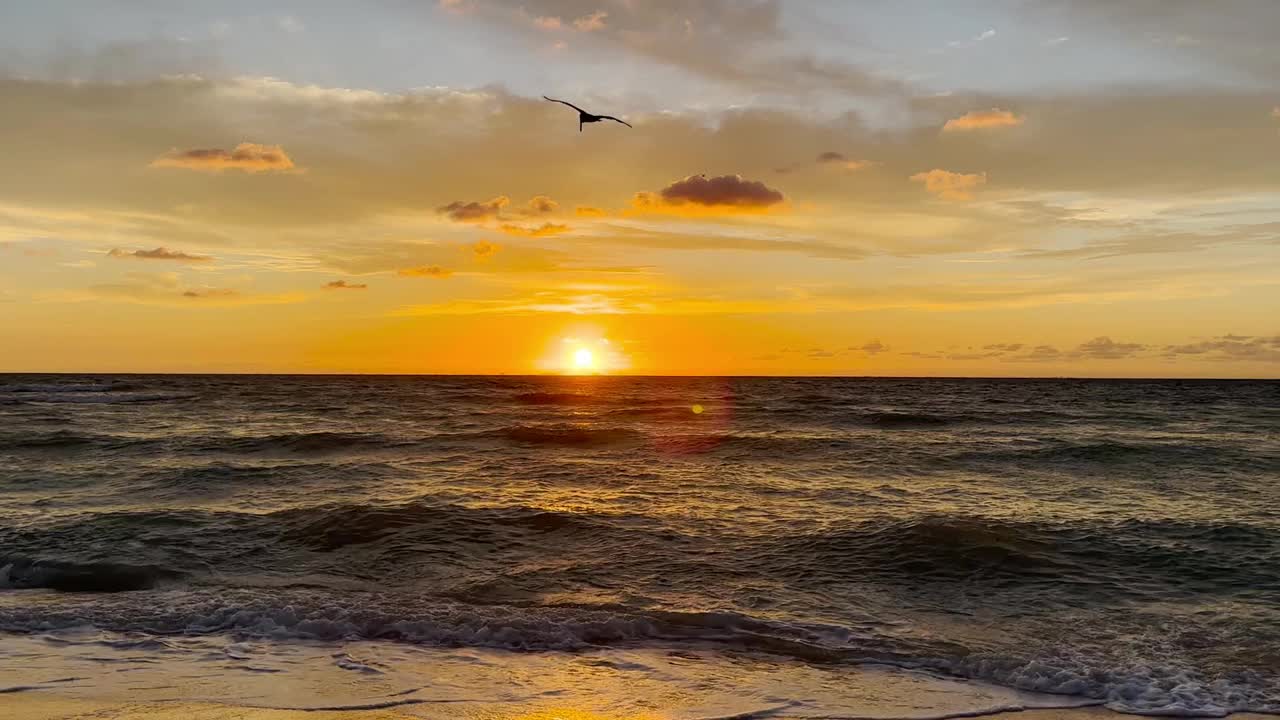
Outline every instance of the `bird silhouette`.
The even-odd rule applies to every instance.
[[[551,98],[544,95],[543,98],[549,101],[562,104],[572,108],[579,113],[579,130],[582,131],[583,124],[599,122],[603,120],[610,120],[625,125],[630,128],[633,127],[627,122],[613,116],[592,114],[566,101]]]

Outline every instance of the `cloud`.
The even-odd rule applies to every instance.
[[[999,354],[1016,352],[1020,350],[1025,346],[1021,343],[997,343],[983,346],[983,349],[989,351]]]
[[[500,211],[510,203],[510,199],[506,196],[499,196],[485,202],[468,201],[455,201],[437,209],[438,212],[457,222],[480,222],[497,217]]]
[[[324,284],[322,287],[329,290],[342,290],[346,289],[355,290],[363,290],[368,288],[367,284],[354,283],[350,283],[345,280],[336,280]]]
[[[1060,36],[1053,38],[1047,39],[1041,43],[1042,46],[1047,47],[1057,47],[1071,40],[1068,36]]]
[[[453,274],[452,271],[437,265],[427,265],[398,270],[396,274],[406,277],[418,277],[442,279],[449,277]]]
[[[192,289],[182,292],[182,297],[196,299],[224,299],[236,297],[241,294],[237,291],[232,289],[207,287],[205,288]]]
[[[826,151],[821,153],[817,157],[816,162],[821,165],[832,167],[838,167],[846,170],[853,171],[863,169],[875,164],[870,161],[853,159],[848,157],[843,153],[832,151]]]
[[[554,200],[544,195],[539,195],[530,199],[522,210],[522,214],[529,215],[542,215],[554,213],[558,210],[559,204]]]
[[[540,16],[533,19],[533,24],[538,28],[544,30],[559,30],[562,26],[562,22],[559,17],[551,16]]]
[[[975,47],[982,42],[993,38],[996,34],[996,29],[988,29],[973,37],[965,40],[952,41],[947,43],[947,47],[951,49],[966,49]]]
[[[957,173],[941,169],[935,169],[914,174],[908,178],[912,181],[923,183],[927,191],[943,199],[958,201],[964,201],[973,199],[972,190],[985,184],[987,178],[986,173],[976,174],[969,174]]]
[[[500,245],[487,241],[482,240],[476,242],[469,246],[472,253],[477,259],[484,260],[489,258],[496,254],[501,249]]]
[[[1027,354],[1018,358],[1019,359],[1036,362],[1037,361],[1055,361],[1063,359],[1063,353],[1055,347],[1050,345],[1038,345]]]
[[[594,218],[607,217],[609,213],[605,210],[600,208],[589,206],[577,206],[575,209],[575,216],[587,218]]]
[[[1019,126],[1025,121],[1025,117],[1017,115],[1010,111],[993,108],[989,110],[971,111],[965,114],[947,121],[942,128],[944,132],[964,131]]]
[[[601,30],[606,26],[605,20],[608,16],[607,12],[597,10],[589,15],[585,15],[574,20],[573,23],[575,29],[581,32],[591,32]]]
[[[1099,336],[1078,346],[1077,353],[1085,359],[1122,359],[1134,356],[1146,349],[1146,345],[1135,343],[1118,343],[1106,336]]]
[[[510,235],[530,237],[546,237],[566,233],[571,229],[568,225],[547,222],[539,226],[531,228],[512,224],[502,224],[499,229],[505,233]]]
[[[200,263],[213,261],[213,257],[207,256],[190,254],[179,251],[175,251],[162,247],[158,247],[150,250],[136,250],[130,251],[117,248],[113,248],[107,253],[109,257],[142,259],[147,260],[161,260]]]
[[[1280,335],[1255,337],[1228,334],[1203,341],[1165,346],[1163,350],[1166,357],[1191,356],[1212,361],[1267,362],[1280,362]]]
[[[177,168],[214,172],[230,169],[253,173],[293,170],[295,166],[291,159],[280,146],[249,143],[241,143],[230,151],[219,149],[196,149],[184,151],[175,150],[150,162],[150,167]]]
[[[656,193],[644,192],[636,193],[632,202],[634,208],[641,210],[664,210],[685,208],[742,211],[762,211],[785,202],[785,196],[781,192],[766,186],[763,182],[747,180],[738,175],[726,175],[708,178],[704,175],[696,175],[673,182]]]
[[[874,356],[888,351],[890,348],[882,343],[879,339],[874,339],[858,348],[870,356]]]

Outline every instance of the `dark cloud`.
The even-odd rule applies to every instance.
[[[780,192],[767,186],[763,182],[747,180],[738,175],[726,175],[708,178],[704,175],[696,175],[673,182],[657,193],[637,193],[632,204],[642,209],[669,207],[694,206],[708,208],[720,208],[754,210],[766,209],[784,202],[786,197]]]
[[[324,289],[335,290],[342,290],[346,289],[355,290],[363,290],[368,288],[367,284],[357,283],[350,283],[345,280],[336,280],[327,283],[322,286]]]
[[[162,260],[186,262],[210,262],[214,259],[208,256],[196,255],[179,251],[175,251],[162,247],[158,247],[150,250],[136,250],[130,251],[117,248],[111,249],[107,254],[112,257],[121,258],[130,258],[150,260]]]
[[[293,162],[280,146],[264,145],[252,143],[241,143],[232,150],[214,149],[196,149],[184,151],[172,151],[154,160],[149,164],[153,167],[181,168],[205,171],[218,171],[231,169],[254,173],[291,170],[295,167]]]
[[[499,196],[490,200],[482,202],[472,201],[455,201],[438,208],[438,212],[457,222],[481,222],[497,217],[501,210],[511,202],[507,196]]]

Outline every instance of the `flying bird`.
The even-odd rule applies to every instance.
[[[603,120],[609,120],[617,122],[631,128],[630,124],[616,117],[605,115],[597,115],[589,113],[566,101],[550,98],[544,95],[543,98],[549,101],[559,103],[570,107],[579,112],[579,130],[582,131],[583,124],[599,122]]]

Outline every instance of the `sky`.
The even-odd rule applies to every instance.
[[[1280,377],[1280,54],[1273,49],[1280,4],[1266,0],[880,1],[802,0],[439,0],[305,1],[56,0],[0,5],[0,371],[63,372],[609,373],[960,376]],[[576,112],[544,95],[628,121],[578,125]]]

